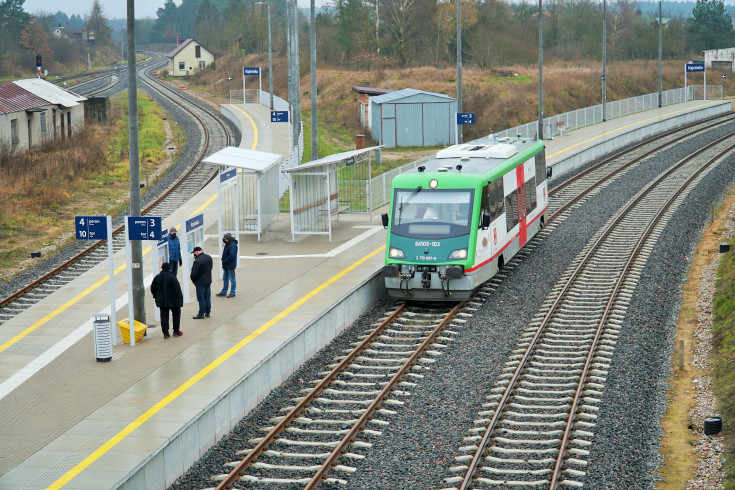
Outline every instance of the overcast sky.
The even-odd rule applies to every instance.
[[[66,0],[62,3],[55,0],[25,0],[23,8],[27,13],[35,14],[41,11],[53,14],[60,10],[70,16],[77,14],[83,18],[90,13],[94,0]],[[107,19],[118,18],[126,18],[127,12],[127,0],[100,0],[104,15]],[[156,18],[157,9],[163,7],[165,0],[151,0],[143,1],[139,0],[135,2],[135,18]],[[310,6],[310,0],[298,0],[299,7],[306,8]],[[316,0],[316,5],[319,6],[327,3],[331,3],[331,0]],[[181,0],[174,0],[177,5],[180,5]]]

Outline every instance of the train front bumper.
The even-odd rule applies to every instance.
[[[441,265],[433,266],[398,264],[388,264],[383,269],[386,287],[390,296],[399,298],[420,300],[457,301],[468,299],[475,287],[474,277],[465,275],[462,267],[455,265]]]

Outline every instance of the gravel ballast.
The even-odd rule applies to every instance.
[[[569,214],[531,253],[510,270],[494,292],[484,300],[482,307],[458,330],[459,334],[410,394],[380,436],[364,439],[375,444],[348,478],[347,488],[445,488],[444,478],[456,475],[449,470],[468,431],[519,337],[570,262],[610,216],[638,190],[674,162],[734,128],[732,124],[679,144],[627,173]],[[597,424],[585,483],[588,488],[653,488],[658,477],[658,443],[661,433],[658,422],[665,408],[665,395],[680,295],[690,256],[709,217],[711,203],[734,183],[735,159],[729,158],[706,176],[673,215],[643,271],[627,314],[604,390],[602,409]],[[301,380],[312,380],[363,332],[394,304],[386,298],[296,372],[240,423],[235,431],[218,444],[171,487],[179,489],[212,487],[209,476],[225,472],[221,462],[239,460],[234,452],[250,446],[246,440],[264,435],[259,429],[273,424],[268,419],[292,403],[291,399],[300,396]]]

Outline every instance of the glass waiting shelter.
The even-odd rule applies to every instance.
[[[203,159],[205,163],[219,166],[218,181],[218,205],[219,231],[220,235],[229,232],[236,236],[243,234],[257,234],[259,242],[262,234],[279,215],[279,167],[284,159],[283,155],[229,146]]]
[[[289,179],[289,190],[292,240],[298,234],[325,234],[332,238],[332,225],[331,218],[343,213],[372,215],[372,207],[370,187],[371,183],[371,153],[379,150],[383,146],[375,146],[331,155],[299,166],[281,170]]]

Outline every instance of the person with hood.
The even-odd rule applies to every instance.
[[[154,278],[151,284],[150,290],[156,305],[160,310],[162,332],[165,340],[169,338],[169,311],[173,320],[173,336],[180,336],[184,334],[180,329],[181,308],[183,307],[183,293],[179,282],[175,275],[171,272],[171,268],[169,262],[164,262],[161,266],[161,271]]]
[[[235,269],[237,265],[238,251],[238,241],[234,239],[230,233],[226,233],[223,238],[223,242],[225,243],[221,258],[223,273],[223,289],[215,296],[225,296],[229,298],[235,297],[236,293],[236,280]],[[228,286],[230,290],[228,295]]]
[[[169,261],[171,269],[171,273],[175,276],[177,275],[178,267],[183,264],[181,252],[180,241],[177,235],[177,231],[175,227],[171,227],[167,239],[169,255]]]

